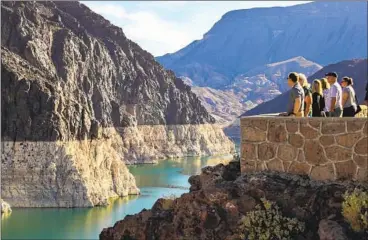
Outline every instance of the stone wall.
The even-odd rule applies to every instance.
[[[301,174],[307,174],[312,178],[318,180],[336,180],[351,179],[361,181],[368,181],[368,175],[367,165],[368,157],[368,142],[367,133],[368,129],[367,118],[299,118],[277,117],[259,117],[245,117],[241,119],[241,169],[242,173],[265,170],[271,170]]]

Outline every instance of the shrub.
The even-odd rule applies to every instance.
[[[247,239],[252,240],[267,240],[278,239],[282,240],[287,239],[293,239],[298,233],[303,232],[305,228],[304,223],[299,221],[295,218],[290,218],[282,216],[282,214],[279,210],[277,205],[265,199],[261,199],[262,201],[262,205],[257,205],[255,210],[247,213],[245,217],[242,218],[241,222],[241,226],[245,231],[247,235]]]
[[[368,231],[368,196],[367,192],[365,192],[355,189],[352,193],[346,192],[344,195],[344,201],[342,204],[342,214],[354,231],[358,232],[363,231]]]

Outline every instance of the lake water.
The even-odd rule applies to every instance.
[[[99,235],[103,228],[113,226],[117,220],[122,220],[127,214],[134,214],[139,212],[144,208],[148,209],[152,207],[154,203],[158,198],[172,195],[179,196],[184,193],[189,191],[189,186],[188,179],[190,175],[199,174],[202,167],[215,165],[219,163],[227,163],[232,159],[231,155],[217,157],[195,157],[167,160],[161,161],[157,164],[130,166],[130,170],[136,178],[137,184],[141,191],[141,195],[137,196],[132,196],[111,200],[111,204],[105,207],[85,208],[73,208],[69,209],[61,208],[14,208],[12,213],[8,216],[2,216],[1,227],[1,233],[2,239],[98,239]]]

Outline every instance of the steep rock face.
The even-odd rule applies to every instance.
[[[187,86],[170,71],[165,71],[151,56],[125,37],[122,31],[83,5],[76,2],[42,2],[38,3],[6,2],[2,4],[2,51],[6,54],[3,61],[4,71],[3,94],[8,97],[2,102],[8,106],[3,113],[3,135],[17,140],[21,137],[13,134],[27,134],[23,139],[32,140],[40,140],[38,136],[28,131],[33,130],[37,132],[47,129],[59,132],[54,137],[61,140],[90,137],[91,126],[99,124],[103,127],[132,125],[135,119],[138,124],[189,124],[210,123],[214,121]],[[44,78],[29,79],[30,77],[13,81],[12,74],[21,72],[10,58],[20,58],[24,61],[23,65],[29,65]],[[22,111],[22,121],[15,124],[16,132],[9,123]],[[42,117],[53,120],[43,122],[41,130],[38,121],[33,118]],[[19,99],[24,99],[23,109],[18,105]],[[53,140],[45,133],[44,140]],[[21,95],[26,91],[27,97]]]
[[[213,124],[189,125],[170,125],[142,126],[122,128],[118,130],[123,138],[124,145],[122,149],[126,163],[144,163],[155,162],[159,159],[170,157],[175,157],[210,155],[221,155],[225,153],[230,153],[234,152],[234,145],[224,133],[220,126]]]
[[[262,198],[277,203],[283,215],[295,218],[305,223],[306,230],[295,239],[313,240],[318,239],[333,239],[328,236],[333,236],[338,239],[347,235],[349,239],[364,239],[368,237],[366,233],[357,234],[353,233],[341,214],[342,195],[347,190],[352,190],[357,187],[364,191],[368,191],[365,185],[360,186],[352,182],[317,182],[303,176],[269,172],[259,172],[240,176],[240,169],[239,162],[232,162],[225,166],[221,164],[214,167],[207,167],[202,170],[202,175],[192,176],[189,180],[191,186],[189,192],[174,200],[166,199],[158,199],[151,210],[143,210],[139,214],[128,216],[123,220],[116,223],[113,227],[104,229],[99,236],[101,240],[133,239],[212,239],[241,240],[245,230],[240,227],[242,217],[255,208],[256,204],[260,204]],[[341,226],[338,230],[336,226]]]
[[[170,71],[166,71],[154,60],[153,56],[126,38],[122,30],[116,27],[78,2],[1,2],[2,18],[1,24],[2,103],[2,197],[13,206],[22,207],[69,207],[80,206],[85,207],[106,204],[109,197],[124,196],[138,193],[133,176],[129,172],[123,162],[152,162],[153,155],[157,153],[161,157],[172,155],[223,153],[231,151],[233,145],[216,125],[211,125],[214,121],[187,85]],[[146,132],[137,126],[147,126],[158,133],[167,135],[169,131],[164,128],[169,125],[174,126],[186,134],[175,133],[176,142],[161,142],[160,148],[162,152],[156,151],[151,142],[156,136],[152,136],[139,144],[134,145],[138,140],[145,138]],[[185,145],[179,147],[180,139]],[[193,141],[184,141],[185,137]]]
[[[9,202],[14,207],[92,207],[98,205],[106,205],[109,197],[115,197],[126,196],[130,194],[139,194],[134,178],[125,165],[120,154],[123,145],[121,137],[116,133],[115,129],[103,129],[103,134],[110,137],[91,140],[57,141],[53,142],[37,141],[24,141],[18,142],[6,141],[2,142],[2,185],[1,189],[3,198]]]
[[[303,73],[309,76],[321,69],[321,66],[302,57],[296,57],[285,61],[268,64],[264,66],[256,68],[244,74],[237,76],[234,83],[221,90],[205,87],[192,87],[193,92],[195,92],[207,110],[215,117],[218,122],[226,123],[228,124],[244,112],[255,107],[259,104],[269,101],[287,90],[286,78],[289,73],[293,71]],[[188,82],[188,78],[184,78]]]
[[[347,59],[367,57],[367,2],[314,2],[288,7],[259,8],[243,10],[237,10],[226,13],[201,39],[193,42],[186,47],[173,54],[167,54],[157,58],[165,67],[174,70],[177,75],[189,77],[195,85],[216,88],[221,88],[232,83],[235,77],[245,73],[257,67],[274,62],[278,62],[298,56],[302,56],[314,62],[325,65]]]
[[[323,78],[326,73],[331,72],[337,72],[339,76],[338,82],[342,77],[347,76],[352,77],[354,81],[354,85],[353,86],[356,91],[357,96],[360,103],[362,103],[364,99],[365,93],[365,87],[367,83],[368,69],[368,59],[354,59],[352,60],[347,60],[332,64],[325,67],[311,76],[308,77],[308,81],[311,83],[314,79],[318,79]],[[243,116],[248,116],[261,114],[272,113],[285,112],[289,95],[288,91],[271,100],[260,105],[244,113]]]

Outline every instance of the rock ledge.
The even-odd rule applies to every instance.
[[[102,230],[100,239],[107,240],[128,239],[220,239],[228,240],[242,239],[243,231],[239,229],[239,220],[255,207],[264,198],[277,204],[285,216],[295,218],[305,223],[306,229],[297,239],[313,240],[320,239],[366,239],[367,235],[354,233],[341,215],[341,205],[345,191],[357,188],[367,191],[367,185],[349,182],[315,181],[306,176],[272,172],[256,172],[240,176],[240,167],[238,162],[232,162],[225,166],[221,164],[214,167],[207,167],[202,170],[202,174],[190,177],[189,181],[191,185],[189,192],[174,200],[159,199],[151,210],[144,210],[138,214],[126,217],[123,221],[118,221],[113,227]]]

